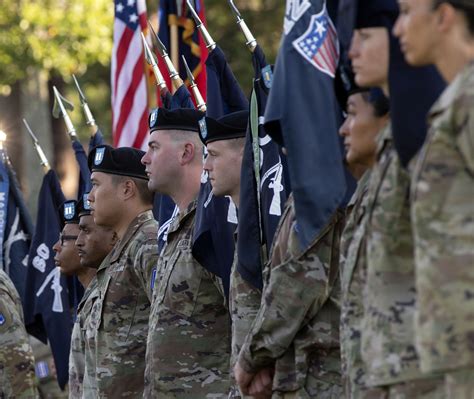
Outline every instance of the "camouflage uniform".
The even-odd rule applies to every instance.
[[[34,360],[32,351],[24,325],[23,312],[20,297],[12,282],[6,273],[0,267],[0,398],[34,398],[38,396],[35,378]]]
[[[85,363],[85,347],[84,322],[90,313],[95,296],[91,295],[97,287],[97,280],[95,277],[90,283],[86,290],[80,303],[78,306],[76,318],[72,332],[71,339],[71,346],[69,360],[69,398],[82,398],[82,389],[84,377]]]
[[[422,370],[426,372],[443,372],[454,370],[447,376],[448,396],[456,399],[474,398],[474,109],[474,63],[470,63],[446,89],[430,111],[428,119],[430,127],[428,136],[417,161],[412,181],[412,217],[414,229],[418,301],[419,305],[416,321],[417,347],[420,356]]]
[[[242,397],[233,377],[233,368],[236,362],[242,346],[260,307],[261,291],[254,287],[243,278],[237,269],[237,251],[236,249],[230,278],[229,301],[229,309],[232,321],[232,344],[231,363],[230,363],[233,385],[229,398],[237,398]]]
[[[274,398],[284,397],[341,398],[342,393],[340,369],[339,326],[340,283],[338,279],[340,224],[340,215],[336,214],[307,250],[303,251],[297,237],[293,196],[290,195],[276,233],[269,261],[264,270],[264,288],[262,294],[262,305],[242,348],[238,361],[241,367],[249,373],[255,373],[264,368],[275,368],[272,390]]]
[[[171,223],[166,244],[161,253],[158,263],[149,325],[150,329],[147,344],[146,384],[144,398],[167,398],[171,397],[194,398],[222,398],[227,396],[229,389],[230,337],[230,322],[222,286],[220,279],[200,265],[192,256],[192,237],[194,225],[196,202],[192,202],[184,212],[179,214]]]
[[[87,339],[94,341],[86,344],[86,358],[95,354],[87,354],[90,349],[95,350],[96,396],[113,398],[120,397],[138,397],[142,395],[144,383],[145,355],[151,292],[151,279],[152,271],[156,264],[158,255],[157,242],[157,224],[150,210],[138,215],[130,224],[122,239],[114,247],[97,271],[97,285],[98,297],[93,304],[85,332]],[[95,378],[91,375],[84,379],[84,393],[93,396],[93,387],[85,385]],[[86,366],[86,372],[93,373],[93,369]]]
[[[372,171],[369,187],[367,210],[367,278],[361,340],[362,348],[362,357],[367,368],[367,385],[372,386],[386,386],[390,391],[390,397],[422,397],[421,392],[425,392],[428,398],[440,398],[441,379],[427,376],[428,381],[424,381],[415,347],[414,323],[416,304],[415,277],[412,231],[410,221],[408,196],[409,186],[408,172],[402,168],[392,142],[390,125],[379,135],[378,159]],[[420,388],[420,392],[416,391],[417,383]]]
[[[361,355],[361,332],[364,308],[363,293],[366,282],[367,267],[366,250],[366,211],[368,199],[368,186],[371,173],[369,169],[360,179],[356,190],[348,206],[349,213],[341,240],[341,256],[340,260],[342,296],[340,338],[343,381],[346,397],[351,398],[383,398],[385,393],[384,389],[367,387],[365,367]]]

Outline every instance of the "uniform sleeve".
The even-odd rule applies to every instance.
[[[468,112],[466,119],[466,123],[463,124],[460,132],[457,138],[457,145],[462,157],[463,157],[467,169],[471,175],[474,175],[474,98],[473,103]]]
[[[260,309],[242,348],[238,360],[241,366],[248,372],[255,372],[262,368],[273,364],[289,347],[298,331],[317,313],[327,298],[329,293],[328,280],[328,270],[311,250],[298,259],[291,258],[287,261],[275,267],[271,271],[263,291]]]
[[[23,324],[22,312],[17,307],[11,296],[5,290],[0,290],[0,368],[2,376],[2,384],[0,384],[0,397],[37,397],[37,392],[35,382],[34,360],[31,348],[27,334]]]
[[[150,301],[152,301],[152,297],[156,267],[158,262],[158,247],[156,238],[151,238],[139,244],[136,253],[134,263],[137,276]]]

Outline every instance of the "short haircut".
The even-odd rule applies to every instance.
[[[154,192],[150,191],[148,187],[148,180],[142,179],[126,176],[111,174],[113,185],[117,185],[127,180],[132,180],[137,188],[140,200],[146,205],[153,204],[154,200]]]
[[[448,3],[463,14],[466,20],[466,21],[470,35],[474,37],[474,5],[471,4],[467,5],[472,1],[464,0],[433,0],[433,5],[435,9],[443,3]]]
[[[390,104],[388,99],[384,96],[378,96],[372,97],[370,91],[365,91],[360,93],[364,101],[372,105],[373,109],[374,116],[378,117],[382,117],[388,114],[390,109]]]
[[[245,145],[246,139],[245,137],[237,137],[239,138],[235,138],[227,140],[228,143],[231,148],[235,150],[241,150],[243,149]]]

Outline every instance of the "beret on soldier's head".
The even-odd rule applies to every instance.
[[[397,0],[358,0],[356,20],[355,29],[358,29],[374,27],[385,27],[390,30],[393,27],[398,16],[399,10]]]
[[[78,210],[77,201],[73,200],[68,200],[63,203],[60,207],[61,219],[63,225],[66,224],[78,224],[79,222],[79,217]]]
[[[90,203],[88,199],[88,197],[89,193],[85,193],[79,201],[77,202],[78,214],[79,217],[92,214],[91,213]]]
[[[149,128],[151,133],[157,130],[176,130],[183,131],[198,132],[198,121],[206,114],[193,108],[181,108],[173,110],[169,110],[164,108],[156,108],[150,113],[149,120]]]
[[[243,110],[244,111],[239,111],[228,114],[218,119],[216,119],[209,117],[203,117],[199,122],[199,134],[202,142],[206,145],[212,142],[222,140],[226,140],[245,137],[247,129],[249,115],[249,111]]]
[[[91,150],[88,157],[88,165],[91,172],[100,172],[149,180],[145,171],[145,167],[141,162],[142,157],[145,155],[145,152],[134,148],[128,147],[113,148],[113,147],[106,145],[99,145]]]

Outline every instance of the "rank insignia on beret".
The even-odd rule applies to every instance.
[[[101,164],[104,158],[105,149],[107,148],[103,147],[100,147],[102,148],[97,148],[96,153],[95,151],[94,163],[96,166]]]
[[[4,324],[5,324],[6,320],[5,316],[1,313],[0,314],[0,326]]]
[[[207,136],[207,127],[205,118],[203,118],[199,120],[199,125],[202,138],[205,140]]]
[[[70,220],[74,218],[75,212],[75,203],[73,202],[68,202],[64,204],[64,216],[65,220]]]
[[[267,89],[270,89],[271,87],[273,78],[273,74],[272,69],[270,65],[268,65],[261,69],[261,74],[264,84]]]
[[[90,200],[89,202],[88,197],[89,193],[85,193],[83,196],[83,206],[84,210],[88,211],[91,210],[90,204]]]
[[[153,128],[156,121],[157,121],[158,113],[158,109],[156,109],[152,111],[150,115],[149,123],[150,129],[152,126]]]

